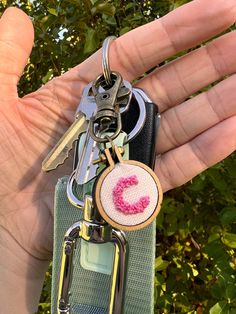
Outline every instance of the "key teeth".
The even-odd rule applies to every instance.
[[[56,169],[61,165],[64,164],[65,160],[68,159],[70,151],[72,150],[72,146],[70,149],[68,149],[63,160],[61,160],[61,162],[56,163],[55,166],[50,165],[50,162],[48,161],[43,161],[42,164],[42,170],[45,172],[49,172]],[[49,165],[46,164],[49,163]],[[55,160],[54,161],[55,163]]]

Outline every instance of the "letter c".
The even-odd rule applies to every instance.
[[[138,201],[134,203],[130,203],[124,200],[123,195],[124,190],[129,187],[131,186],[138,185],[139,181],[136,175],[131,175],[133,176],[125,177],[127,178],[122,177],[119,179],[116,185],[113,190],[113,199],[116,209],[127,215],[140,213],[144,212],[144,211],[150,203],[150,198],[149,196],[145,196],[141,197]]]

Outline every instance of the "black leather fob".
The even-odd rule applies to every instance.
[[[139,133],[134,139],[129,142],[129,160],[136,160],[141,162],[153,169],[155,164],[155,151],[156,145],[157,131],[159,124],[160,117],[157,105],[153,103],[145,102],[146,112],[146,117],[144,125]],[[131,103],[128,111],[122,114],[122,128],[127,134],[134,128],[139,116],[140,112],[138,104],[136,98],[132,97]]]

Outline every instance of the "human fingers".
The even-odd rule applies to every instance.
[[[1,100],[3,100],[17,97],[17,84],[26,64],[32,48],[33,44],[34,34],[33,27],[31,21],[27,15],[22,11],[16,8],[10,7],[3,14],[0,20],[0,88]]]
[[[191,95],[212,83],[221,79],[227,75],[233,74],[236,70],[236,61],[235,57],[236,43],[236,31],[229,33],[190,53],[169,63],[153,72],[138,83],[137,86],[142,88],[150,95],[152,95],[152,100],[157,103],[161,112],[182,102]]]
[[[224,120],[236,114],[236,108],[235,103],[236,95],[236,91],[235,87],[236,83],[236,74],[219,83],[207,91],[196,96],[185,102],[166,111],[162,114],[161,127],[159,130],[157,151],[161,154],[174,148],[182,145],[188,142],[203,132]]]
[[[109,57],[111,69],[120,72],[125,79],[132,80],[138,77],[145,72],[158,64],[164,60],[180,51],[193,47],[205,40],[219,33],[228,27],[235,21],[236,13],[236,0],[195,0],[175,10],[163,17],[136,29],[122,36],[113,42],[111,44]],[[65,74],[61,78],[53,82],[53,90],[63,108],[73,109],[77,103],[85,84],[93,80],[102,71],[101,64],[101,51],[98,51],[88,59]],[[65,97],[65,89],[70,98]]]
[[[111,68],[120,71],[123,76],[128,80],[132,80],[138,77],[158,64],[169,57],[174,55],[179,52],[192,47],[210,38],[219,33],[234,23],[236,16],[236,0],[196,0],[188,3],[171,12],[165,16],[152,22],[142,26],[126,34],[119,38],[111,45],[110,60]],[[93,69],[96,75],[101,72],[101,62],[98,62],[98,56],[94,55],[88,62],[93,62]],[[94,73],[83,73],[83,68],[81,65],[79,73],[89,81],[94,80]]]
[[[204,132],[189,142],[164,154],[157,157],[156,161],[155,170],[158,175],[164,191],[165,192],[187,182],[197,175],[218,162],[222,160],[232,153],[236,148],[236,115],[225,120]]]

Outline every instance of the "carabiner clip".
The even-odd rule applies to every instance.
[[[63,252],[61,266],[58,295],[58,314],[70,314],[70,305],[69,301],[70,293],[70,288],[73,277],[73,260],[77,242],[80,238],[86,241],[98,244],[110,242],[114,243],[115,251],[113,265],[112,279],[110,297],[108,311],[109,314],[122,314],[126,279],[126,274],[128,255],[128,245],[125,234],[121,231],[116,230],[111,228],[109,225],[102,221],[98,222],[94,222],[94,210],[91,197],[86,196],[84,206],[84,220],[81,220],[72,225],[67,231],[64,238]]]

